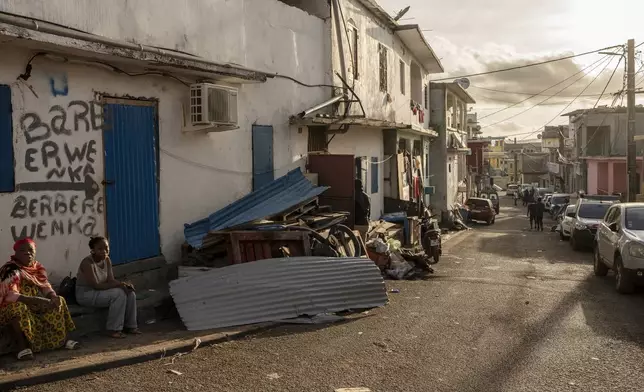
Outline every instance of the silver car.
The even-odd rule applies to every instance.
[[[596,276],[605,276],[610,268],[615,271],[616,282],[616,290],[621,293],[629,293],[633,292],[635,285],[644,276],[644,203],[620,203],[610,207],[598,228],[594,250],[594,272]]]

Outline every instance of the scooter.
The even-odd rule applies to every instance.
[[[438,263],[441,255],[442,255],[442,249],[441,230],[435,217],[438,215],[430,215],[426,210],[421,222],[421,243],[426,255],[432,258],[434,262],[430,262],[431,265]]]

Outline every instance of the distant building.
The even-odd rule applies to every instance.
[[[575,190],[584,190],[589,194],[606,194],[623,193],[627,192],[626,149],[627,115],[624,107],[611,108],[607,107],[599,107],[591,110],[576,110],[562,115],[569,118],[569,128],[575,143],[571,151],[571,158],[573,162],[573,184]],[[638,106],[636,110],[636,135],[644,135],[644,107]],[[644,142],[636,142],[638,173],[641,180],[643,175],[643,162]]]

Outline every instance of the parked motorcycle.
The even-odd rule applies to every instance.
[[[429,264],[435,264],[439,262],[440,257],[442,254],[442,249],[441,230],[435,217],[438,215],[430,215],[426,210],[421,222],[421,243],[426,255],[434,260]]]

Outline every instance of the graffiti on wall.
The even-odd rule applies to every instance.
[[[96,171],[95,165],[99,148],[96,141],[104,127],[102,105],[95,101],[73,100],[64,107],[60,105],[52,105],[46,113],[26,112],[19,118],[19,124],[26,146],[22,162],[16,162],[38,180],[16,184],[16,190],[29,193],[17,196],[14,200],[10,215],[14,224],[11,229],[14,239],[28,236],[41,240],[51,237],[80,234],[87,236],[97,235],[97,217],[104,212],[104,200],[100,194],[100,188],[95,179]],[[79,137],[81,133],[95,133],[89,137]]]
[[[28,236],[35,239],[44,240],[50,237],[80,234],[87,236],[97,236],[97,220],[96,216],[102,214],[104,210],[104,197],[87,198],[82,195],[66,195],[62,193],[45,192],[37,196],[29,196],[21,195],[16,197],[11,210],[10,217],[16,221],[29,219],[29,223],[20,225],[14,224],[11,229],[14,240]]]

